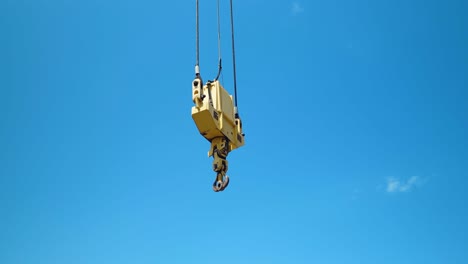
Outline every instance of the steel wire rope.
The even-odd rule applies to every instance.
[[[222,58],[221,39],[221,34],[220,15],[220,0],[217,0],[217,18],[218,36],[218,62],[219,60],[218,67],[218,73],[214,81],[217,81],[219,78],[222,71]]]
[[[230,4],[231,24],[231,32],[232,48],[233,66],[233,70],[234,90],[234,99],[235,111],[236,117],[238,116],[237,109],[238,102],[237,93],[237,87],[236,68],[236,63],[235,46],[234,27],[233,8],[233,0],[230,0]]]
[[[200,77],[199,56],[199,0],[196,0],[196,59],[195,72],[197,77]]]

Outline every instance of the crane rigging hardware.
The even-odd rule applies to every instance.
[[[228,165],[227,156],[231,151],[244,145],[244,134],[242,130],[242,122],[238,112],[237,103],[237,90],[234,31],[233,6],[233,0],[230,0],[230,4],[232,52],[234,91],[234,97],[228,93],[218,80],[222,70],[220,16],[220,0],[217,0],[218,38],[218,54],[219,60],[218,69],[218,73],[215,79],[204,84],[200,73],[199,54],[199,0],[196,0],[196,54],[195,77],[192,83],[192,98],[194,105],[191,110],[192,117],[199,132],[203,137],[211,143],[208,153],[209,157],[213,156],[213,169],[216,173],[216,177],[213,185],[213,191],[218,192],[222,191],[229,185],[229,178],[227,175]]]

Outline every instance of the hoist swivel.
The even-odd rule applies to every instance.
[[[228,167],[228,162],[226,158],[231,151],[244,145],[244,135],[242,132],[242,122],[233,103],[233,98],[222,86],[219,81],[208,82],[205,86],[197,75],[192,84],[192,97],[194,104],[191,111],[193,119],[201,135],[209,141],[211,146],[207,156],[213,156],[213,170],[217,173],[216,178],[213,184],[213,190],[216,192],[222,191],[229,185],[229,178],[226,174]]]

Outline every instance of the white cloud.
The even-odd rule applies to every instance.
[[[291,13],[294,15],[296,15],[300,13],[304,12],[304,8],[302,6],[299,2],[293,2],[291,9]]]
[[[389,178],[387,181],[386,191],[389,193],[405,192],[409,192],[416,187],[420,186],[423,182],[421,178],[417,176],[411,176],[407,181],[403,181],[393,178]]]

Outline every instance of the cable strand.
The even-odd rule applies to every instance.
[[[238,99],[237,98],[237,93],[236,66],[235,44],[234,29],[233,7],[233,0],[230,0],[230,4],[231,24],[231,32],[232,46],[233,66],[233,70],[234,90],[234,104],[237,110]]]
[[[221,42],[221,34],[220,15],[220,0],[217,0],[217,17],[218,35],[218,62],[219,60],[218,69],[218,73],[215,79],[215,81],[219,79],[222,69],[222,61]]]
[[[199,0],[196,0],[196,59],[195,72],[198,77],[200,75],[199,64]]]

